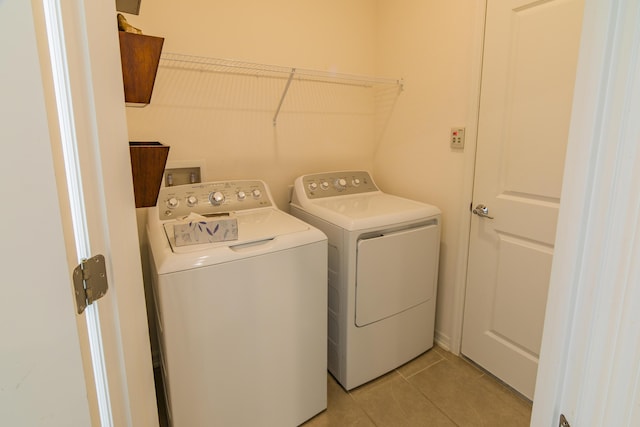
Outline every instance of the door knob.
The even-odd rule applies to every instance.
[[[479,204],[471,211],[475,214],[481,217],[487,218],[490,219],[494,219],[493,217],[488,215],[489,210],[486,206],[482,204]]]

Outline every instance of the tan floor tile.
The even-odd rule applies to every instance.
[[[362,408],[357,405],[354,400],[337,382],[331,375],[327,375],[327,409],[302,425],[306,427],[326,427],[343,426],[366,427],[375,425],[367,415]]]
[[[397,370],[404,378],[408,378],[440,361],[444,360],[444,356],[435,349],[437,348],[434,347],[421,355],[401,366]]]
[[[393,427],[432,426],[455,427],[454,423],[448,418],[414,387],[410,384],[397,372],[393,372],[377,380],[351,392],[356,403],[366,412],[376,425],[382,427],[386,426]]]
[[[408,381],[415,386],[458,425],[463,426],[495,426],[499,425],[520,426],[528,426],[530,421],[530,405],[522,399],[509,391],[501,384],[466,362],[460,359],[447,359],[413,376]]]
[[[328,409],[304,424],[305,427],[319,427],[430,426],[523,426],[528,426],[531,413],[531,403],[474,365],[437,346],[387,375],[363,385],[347,393],[331,375],[327,373]],[[163,414],[161,410],[161,425],[166,425]],[[159,401],[159,408],[165,402]]]
[[[506,408],[510,408],[510,410],[521,415],[526,418],[526,424],[528,427],[532,409],[532,402],[523,397],[488,374],[485,374],[479,381],[486,381],[488,387],[498,396],[498,401]]]
[[[460,359],[460,357],[441,347],[437,345],[435,345],[433,349],[438,353],[442,355],[445,358],[450,360],[455,359]]]

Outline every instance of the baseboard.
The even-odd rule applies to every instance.
[[[450,337],[436,330],[435,333],[434,340],[437,345],[443,349],[450,352],[451,351],[451,347],[450,342],[451,342]]]

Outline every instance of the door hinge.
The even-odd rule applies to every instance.
[[[97,255],[92,258],[83,260],[74,270],[73,275],[74,289],[76,298],[77,310],[77,314],[82,314],[86,307],[105,295],[108,289],[105,259],[103,255]]]
[[[559,427],[570,427],[570,425],[565,416],[563,415],[565,414],[561,414],[560,416],[559,423]]]

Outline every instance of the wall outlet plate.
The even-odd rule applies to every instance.
[[[464,149],[465,133],[465,127],[452,127],[450,134],[450,147],[457,149]]]

